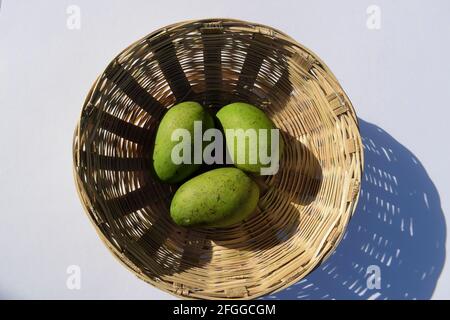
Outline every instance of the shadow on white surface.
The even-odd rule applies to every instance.
[[[264,299],[427,299],[431,298],[445,260],[445,246],[446,232],[445,221],[438,192],[422,164],[410,151],[379,127],[359,119],[361,133],[364,145],[365,161],[360,198],[354,215],[349,224],[345,236],[332,256],[308,276],[294,285],[275,294],[264,297]]]

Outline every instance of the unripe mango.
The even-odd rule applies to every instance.
[[[169,109],[162,119],[157,131],[156,136],[153,154],[153,165],[155,173],[162,182],[175,183],[182,181],[189,176],[201,166],[201,163],[194,164],[194,121],[202,121],[202,131],[213,128],[214,122],[212,118],[204,108],[196,102],[182,102]],[[189,163],[185,163],[175,164],[172,158],[172,149],[180,142],[176,141],[172,141],[172,135],[176,129],[185,129],[190,132],[191,158]]]
[[[225,167],[209,171],[193,178],[184,183],[176,192],[172,200],[170,208],[170,214],[173,221],[179,225],[187,227],[194,226],[225,227],[241,221],[250,215],[256,208],[259,198],[259,189],[256,183],[243,172],[236,168]]]
[[[238,102],[227,105],[220,109],[216,116],[224,130],[227,149],[236,167],[248,172],[257,173],[261,173],[262,168],[270,168],[274,166],[276,172],[278,169],[278,163],[282,153],[283,147],[283,141],[281,135],[271,120],[266,115],[263,111],[252,105],[246,103]],[[227,131],[233,131],[238,134],[238,130],[244,133],[244,138],[240,139],[236,136],[229,136]],[[271,152],[273,147],[275,152]]]

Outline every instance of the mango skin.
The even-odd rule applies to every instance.
[[[205,130],[214,127],[214,121],[210,114],[198,103],[188,101],[177,104],[169,109],[160,122],[156,135],[153,153],[153,167],[156,175],[161,181],[169,183],[177,183],[187,178],[199,168],[202,164],[194,164],[194,155],[193,151],[194,135],[194,121],[202,121],[202,135]],[[179,143],[179,141],[172,141],[171,138],[173,131],[179,128],[188,129],[191,135],[192,155],[191,164],[174,164],[171,157],[173,147]]]
[[[241,102],[235,102],[221,108],[216,115],[224,131],[227,129],[243,129],[244,131],[248,129],[253,129],[257,130],[262,129],[276,129],[275,125],[266,115],[263,111],[253,105]],[[270,135],[270,130],[267,133],[267,141],[260,141],[258,134],[257,137],[257,149],[255,151],[258,156],[256,163],[250,163],[249,157],[250,153],[250,149],[247,141],[245,145],[245,159],[244,163],[238,163],[238,152],[244,152],[238,149],[237,139],[235,139],[233,162],[235,166],[240,169],[249,172],[259,174],[261,169],[270,166],[261,164],[258,150],[263,143],[267,145],[267,151],[270,155],[271,145],[272,143]],[[279,131],[279,141],[278,148],[280,159],[284,148],[284,145],[281,133]],[[229,140],[225,139],[226,141],[227,149],[230,150],[231,148]]]
[[[193,178],[184,183],[176,192],[172,200],[170,208],[170,214],[173,221],[180,226],[189,227],[197,226],[218,227],[226,227],[241,221],[250,215],[256,208],[259,198],[259,189],[256,183],[243,172],[236,168],[226,167],[209,171]]]

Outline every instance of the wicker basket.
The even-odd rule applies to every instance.
[[[354,210],[359,193],[363,152],[356,118],[352,105],[333,75],[319,58],[284,33],[263,25],[228,19],[209,19],[178,23],[161,29],[134,43],[117,56],[95,82],[86,99],[75,134],[73,147],[75,179],[81,200],[99,235],[114,254],[140,278],[163,290],[184,298],[225,299],[254,298],[288,287],[304,277],[327,257],[337,245]],[[235,101],[249,102],[263,109],[280,129],[286,144],[279,171],[275,176],[255,177],[262,190],[257,212],[239,225],[220,229],[205,228],[187,229],[177,226],[171,221],[168,211],[172,195],[177,187],[161,183],[153,178],[151,154],[156,129],[164,111],[182,100],[194,100],[210,108],[216,108]]]

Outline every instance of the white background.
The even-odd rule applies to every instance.
[[[244,0],[186,1],[37,1],[3,0],[0,9],[0,240],[0,298],[125,298],[164,299],[173,297],[138,280],[115,260],[98,238],[83,211],[73,184],[71,147],[73,131],[85,97],[93,81],[104,69],[109,61],[129,44],[162,26],[184,20],[212,17],[228,17],[263,23],[284,31],[319,55],[333,71],[354,104],[359,117],[382,128],[412,152],[422,163],[439,192],[442,209],[448,225],[450,218],[450,181],[448,171],[450,152],[448,140],[450,91],[450,2],[446,1],[254,1]],[[433,297],[450,299],[450,266],[447,262],[436,284]],[[82,273],[81,290],[69,290],[66,286],[68,265],[79,265]],[[381,30],[371,30],[366,25],[367,17],[366,8],[375,3],[381,10]],[[81,10],[81,27],[78,31],[67,28],[68,5],[77,5]],[[448,240],[446,254],[450,253]]]

